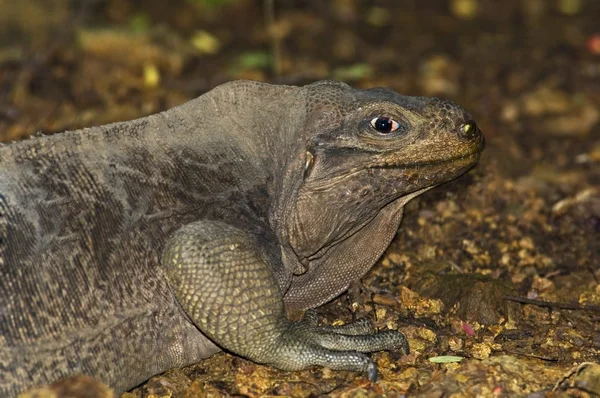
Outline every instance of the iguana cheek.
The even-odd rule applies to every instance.
[[[308,258],[313,256],[320,250],[335,240],[336,236],[341,224],[345,224],[348,222],[347,217],[340,213],[335,214],[339,209],[336,203],[324,195],[314,194],[299,197],[296,206],[290,233],[292,246],[301,262],[306,265],[308,264]]]
[[[329,240],[332,232],[330,228],[331,226],[331,220],[327,220],[326,217],[319,220],[315,217],[316,213],[310,210],[313,205],[312,201],[300,199],[297,203],[290,229],[290,243],[300,262],[306,265],[309,257],[313,255],[322,245],[325,242]]]
[[[368,199],[365,195],[347,195],[346,200],[340,200],[336,193],[320,194],[315,194],[300,197],[297,202],[290,232],[290,243],[304,268],[313,267],[312,263],[324,256],[329,249],[353,234],[376,215],[380,207],[377,203],[367,207]],[[296,271],[304,273],[301,268]]]

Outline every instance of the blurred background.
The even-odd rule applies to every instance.
[[[504,396],[547,392],[575,363],[600,361],[600,333],[598,312],[554,310],[533,305],[520,306],[514,319],[503,300],[506,293],[550,301],[600,305],[600,0],[328,0],[0,0],[0,141],[17,140],[38,132],[50,133],[139,117],[174,107],[228,80],[245,79],[300,85],[323,79],[339,79],[357,87],[387,86],[405,94],[450,98],[466,108],[481,127],[489,144],[480,164],[465,177],[435,190],[409,206],[400,235],[365,282],[367,300],[352,309],[369,315],[376,310],[379,326],[398,326],[408,335],[413,354],[402,359],[386,353],[376,355],[385,378],[377,385],[322,370],[301,373],[300,379],[223,354],[183,373],[180,391],[211,391],[215,394],[272,395],[416,394],[438,396],[456,393]],[[437,274],[467,275],[473,273],[507,284],[508,290],[499,289],[498,301],[485,302],[494,290],[488,281],[467,282],[460,294],[478,298],[466,305],[455,292],[434,294],[419,290],[417,282],[426,268]],[[438,366],[425,359],[445,353],[479,360]],[[180,384],[173,380],[141,386],[134,396],[146,396]],[[435,299],[443,301],[443,312],[433,311]],[[331,322],[340,311],[321,314]],[[330,305],[346,308],[344,299]],[[368,304],[374,293],[380,301]]]
[[[598,119],[597,103],[587,103],[589,97],[597,102],[600,46],[600,3],[592,0],[511,0],[500,3],[492,0],[425,0],[375,1],[343,0],[321,1],[293,0],[4,0],[0,1],[0,133],[3,138],[20,138],[37,130],[54,131],[137,116],[166,109],[198,95],[223,82],[243,78],[298,85],[325,78],[344,80],[360,87],[387,86],[407,94],[444,96],[458,101],[478,117],[499,116],[489,134],[500,128],[497,122],[512,123],[523,115],[540,129],[539,117],[543,117],[543,124],[555,135],[584,135]],[[564,109],[585,114],[579,123],[548,121]]]

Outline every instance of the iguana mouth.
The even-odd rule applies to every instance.
[[[470,145],[470,151],[464,154],[444,158],[411,162],[404,162],[400,160],[396,161],[392,159],[383,160],[367,166],[369,168],[404,168],[409,169],[423,167],[457,163],[476,163],[479,159],[485,147],[485,138],[481,134],[478,139]]]
[[[384,161],[380,163],[376,163],[368,166],[368,168],[415,168],[439,165],[462,162],[471,163],[476,163],[479,159],[483,150],[479,150],[467,154],[455,157],[447,158],[443,158],[438,160],[418,162],[410,162],[408,163],[396,162],[389,160]]]
[[[421,168],[426,168],[454,164],[459,167],[469,167],[475,165],[479,159],[483,150],[483,145],[479,145],[476,151],[473,151],[463,155],[429,161],[415,162],[403,162],[391,160],[382,160],[378,162],[364,165],[360,168],[352,169],[348,173],[335,177],[331,177],[320,182],[312,182],[312,189],[316,191],[329,188],[343,180],[347,179],[361,172],[367,171],[372,173],[376,170],[393,169],[414,170]]]

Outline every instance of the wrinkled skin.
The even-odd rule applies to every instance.
[[[357,90],[338,82],[321,82],[301,88],[240,81],[226,84],[175,109],[137,120],[32,139],[0,147],[0,396],[12,396],[32,385],[48,383],[66,375],[82,373],[97,377],[121,393],[155,374],[198,361],[223,348],[254,361],[292,370],[318,365],[364,372],[376,379],[378,369],[365,353],[383,349],[409,350],[403,334],[390,330],[376,333],[367,321],[336,328],[317,326],[311,317],[299,322],[288,322],[285,311],[316,307],[343,292],[349,284],[361,278],[385,250],[397,230],[405,203],[424,191],[460,175],[475,164],[483,147],[483,137],[466,112],[453,103],[427,98],[405,97],[385,89]]]

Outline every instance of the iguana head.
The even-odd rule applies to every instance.
[[[297,157],[303,157],[302,181],[297,187],[294,197],[287,202],[285,214],[285,232],[292,252],[284,253],[284,260],[294,264],[295,275],[284,298],[288,307],[305,308],[318,305],[341,293],[352,281],[357,280],[367,272],[387,247],[398,229],[404,203],[426,190],[457,177],[476,164],[484,147],[484,137],[470,115],[454,103],[433,98],[403,96],[387,89],[357,90],[338,82],[321,82],[305,87],[307,91],[304,147],[297,150]]]

